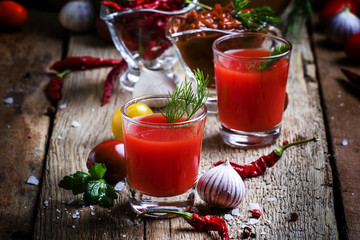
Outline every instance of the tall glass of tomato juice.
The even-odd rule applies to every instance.
[[[220,133],[225,143],[231,146],[238,147],[254,147],[269,144],[275,141],[279,137],[286,94],[286,88],[292,44],[287,40],[273,35],[258,33],[242,33],[238,34],[224,36],[214,41],[213,45],[215,77],[218,101],[218,116],[221,124]]]
[[[207,110],[204,105],[187,121],[185,115],[180,122],[174,123],[169,123],[159,110],[165,112],[165,108],[168,103],[167,97],[163,95],[152,95],[150,96],[143,96],[130,100],[124,104],[121,111],[122,115],[125,153],[126,158],[127,180],[130,196],[130,203],[133,209],[138,213],[153,210],[166,210],[185,211],[193,205],[195,194],[195,184],[197,180],[201,149]],[[132,105],[139,102],[144,103],[152,109],[153,114],[131,118],[126,114],[127,108]],[[157,213],[149,216],[158,217],[163,217],[167,215]]]

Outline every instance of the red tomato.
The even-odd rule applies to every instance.
[[[356,60],[360,60],[360,33],[356,33],[356,34],[351,35],[347,40],[345,44],[345,48],[344,49],[347,56],[352,59]]]
[[[346,5],[350,5],[350,11],[355,14],[357,13],[357,8],[356,3],[352,0],[331,0],[323,7],[319,14],[320,22],[323,26],[326,26],[329,21],[334,15],[338,13],[344,9]]]
[[[111,139],[100,143],[94,147],[91,151],[88,156],[86,165],[89,170],[95,163],[102,163],[106,165],[107,170],[104,176],[105,181],[110,184],[115,184],[120,181],[124,180],[126,176],[126,168],[124,146],[123,141],[118,139]]]
[[[0,28],[10,29],[14,29],[22,27],[27,21],[28,19],[28,13],[26,9],[21,5],[13,1],[0,1]]]

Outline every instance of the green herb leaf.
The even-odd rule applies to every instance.
[[[259,71],[263,71],[276,64],[282,57],[278,57],[270,60],[263,61],[257,68]],[[269,53],[269,56],[275,56],[286,52],[290,50],[291,49],[291,45],[287,44],[286,45],[282,45],[278,47],[276,47],[273,51]]]
[[[209,95],[209,92],[206,87],[209,82],[208,76],[205,78],[202,72],[199,69],[194,71],[194,74],[196,81],[197,88],[196,95],[193,91],[191,83],[185,79],[179,86],[177,86],[173,93],[169,93],[167,99],[168,99],[168,103],[165,108],[165,113],[160,108],[160,111],[167,120],[172,123],[179,122],[184,115],[188,121],[201,107],[206,101]]]
[[[69,175],[64,177],[59,183],[59,187],[63,188],[67,190],[72,190],[72,194],[76,195],[84,192],[83,199],[86,205],[98,205],[109,208],[113,206],[117,197],[117,195],[113,187],[106,183],[103,177],[106,171],[106,168],[104,164],[96,164],[89,170],[89,174],[79,171],[74,174]]]
[[[250,2],[246,0],[235,0],[233,3],[233,8],[234,10],[233,17],[240,21],[248,30],[253,31],[257,31],[265,27],[269,24],[270,25],[275,25],[279,22],[280,18],[275,16],[275,14],[271,7],[267,6],[262,6],[254,9],[250,11],[243,11],[248,4]]]

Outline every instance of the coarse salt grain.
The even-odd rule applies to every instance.
[[[67,104],[65,103],[66,104],[62,104],[59,106],[60,110],[64,110],[63,109],[67,108]]]
[[[28,180],[27,181],[28,184],[38,185],[39,184],[39,180],[34,176],[30,176]]]
[[[74,225],[72,225],[73,230],[76,226]]]
[[[252,211],[256,209],[257,210],[261,210],[261,208],[259,204],[257,203],[250,203],[249,206],[249,210]]]
[[[233,216],[229,214],[225,214],[224,217],[225,220],[228,221],[232,221],[233,220]]]
[[[7,97],[9,98],[4,99],[4,103],[8,104],[9,105],[13,103],[13,98],[11,97]]]
[[[249,225],[251,225],[259,223],[260,221],[256,219],[252,218],[250,218],[247,223]]]
[[[42,203],[47,207],[49,204],[48,200],[46,200]]]
[[[239,216],[240,214],[240,212],[238,208],[234,209],[233,209],[231,213],[231,214],[235,216]]]
[[[347,139],[343,139],[342,141],[342,145],[345,146],[349,145],[348,144],[348,140]]]
[[[275,197],[271,198],[268,198],[267,201],[270,202],[277,201],[277,198]]]
[[[125,183],[122,181],[121,181],[117,183],[114,188],[116,191],[122,191],[125,187]]]
[[[74,128],[78,128],[80,125],[80,123],[75,120],[73,122],[72,120],[71,126]]]

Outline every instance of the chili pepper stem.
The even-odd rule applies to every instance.
[[[137,217],[140,217],[146,214],[157,213],[168,213],[177,215],[183,217],[188,223],[191,219],[192,220],[193,216],[192,218],[192,213],[188,212],[181,212],[169,210],[150,210],[152,211],[148,211],[138,214]]]
[[[212,7],[209,6],[198,2],[194,2],[191,0],[185,0],[185,3],[192,4],[193,4],[200,7],[204,8],[206,10],[212,10]]]
[[[71,72],[71,70],[70,69],[66,69],[68,70],[64,70],[63,72],[57,74],[57,76],[61,78],[62,80],[63,78],[66,74],[67,74]]]
[[[320,140],[321,139],[317,137],[313,137],[313,138],[300,141],[295,142],[281,146],[282,147],[277,148],[273,151],[277,156],[281,157],[285,149],[287,149],[287,148],[292,146],[295,145],[308,142],[313,141],[317,142],[316,141]]]

